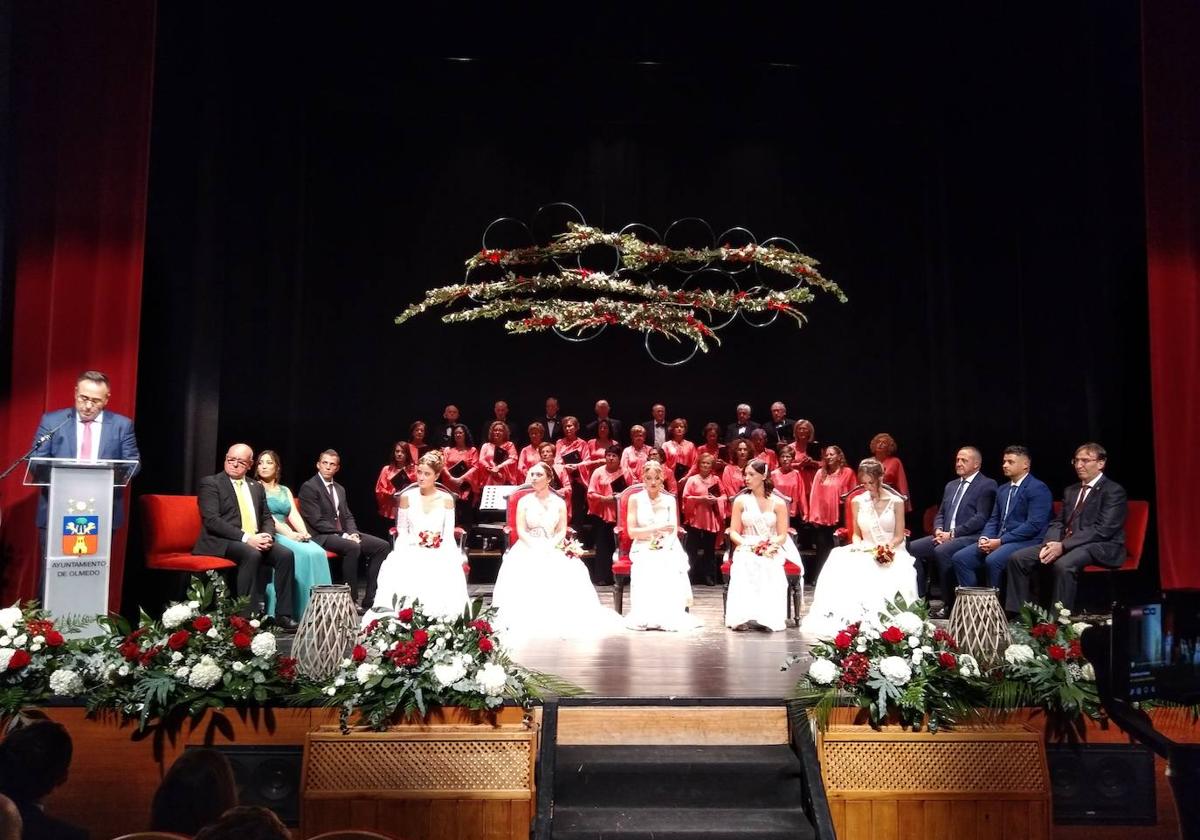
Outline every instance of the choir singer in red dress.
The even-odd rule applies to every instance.
[[[909,492],[908,483],[903,464],[895,454],[898,448],[895,440],[889,433],[881,432],[871,439],[869,446],[872,455],[883,465],[884,471],[882,482],[905,497],[905,512],[911,512],[913,508]]]
[[[718,537],[723,530],[727,514],[727,503],[721,489],[720,479],[713,471],[715,459],[711,453],[706,452],[699,455],[695,473],[688,477],[683,487],[682,498],[683,519],[687,534],[685,545],[694,582],[713,586],[720,577],[720,556],[717,552]]]
[[[387,521],[390,526],[395,524],[398,506],[398,498],[396,494],[402,489],[415,481],[415,468],[408,456],[409,451],[407,441],[397,441],[393,448],[393,456],[391,462],[382,467],[375,486],[375,495],[379,514]]]

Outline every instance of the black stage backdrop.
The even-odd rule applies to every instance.
[[[233,440],[278,449],[293,487],[309,476],[320,449],[336,447],[359,524],[383,532],[370,495],[375,475],[413,418],[437,419],[447,401],[457,403],[474,433],[503,397],[519,427],[538,413],[548,393],[586,422],[599,396],[627,423],[643,420],[656,400],[692,425],[732,421],[735,403],[749,401],[760,420],[777,398],[855,461],[878,430],[897,437],[918,510],[937,501],[959,444],[976,443],[996,478],[1001,447],[1019,441],[1033,448],[1035,473],[1057,489],[1074,479],[1068,461],[1076,444],[1096,438],[1110,449],[1109,472],[1137,498],[1152,498],[1141,133],[1138,5],[1077,3],[1043,5],[1030,15],[970,10],[780,20],[768,15],[688,27],[668,21],[612,22],[559,32],[471,23],[433,30],[386,17],[334,20],[239,6],[160,5],[138,420],[146,464],[138,492],[191,492]],[[611,231],[636,220],[661,230],[678,217],[703,216],[718,232],[742,224],[759,236],[790,237],[844,287],[851,302],[818,301],[805,328],[729,326],[722,346],[674,370],[650,362],[637,335],[613,329],[587,344],[569,344],[550,335],[508,337],[497,322],[447,327],[432,313],[397,328],[391,319],[427,288],[459,281],[486,225],[499,216],[530,218],[540,205],[573,202],[592,223]]]

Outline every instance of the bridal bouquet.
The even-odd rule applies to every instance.
[[[886,612],[846,627],[829,639],[821,639],[810,648],[813,659],[806,674],[797,684],[796,693],[803,704],[814,707],[819,727],[825,728],[833,705],[856,705],[868,711],[871,725],[877,728],[893,714],[902,724],[918,731],[924,722],[932,732],[949,727],[959,721],[976,716],[976,708],[984,705],[988,688],[975,657],[958,651],[955,638],[929,621],[926,603],[919,600],[908,605],[900,595],[886,604]],[[802,657],[791,657],[785,669]]]
[[[894,560],[895,555],[893,548],[889,545],[881,544],[874,547],[873,552],[874,558],[877,564],[881,566],[889,566]]]
[[[755,555],[762,557],[772,557],[776,552],[778,546],[769,539],[764,539],[753,546],[752,550]]]
[[[418,547],[438,549],[442,543],[442,536],[440,532],[428,530],[423,530],[418,533]]]
[[[579,540],[564,538],[556,546],[557,549],[565,554],[567,558],[577,560],[581,559],[583,554],[583,547]]]

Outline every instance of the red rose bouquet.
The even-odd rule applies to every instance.
[[[431,548],[435,549],[440,547],[442,543],[442,536],[440,532],[428,530],[423,530],[418,533],[418,546],[425,548]]]

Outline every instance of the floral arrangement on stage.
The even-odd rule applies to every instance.
[[[336,673],[325,681],[301,682],[291,701],[298,704],[316,703],[340,707],[343,731],[348,731],[350,716],[356,713],[361,724],[381,731],[398,716],[425,715],[436,706],[459,706],[474,710],[494,709],[509,701],[524,705],[550,692],[561,695],[580,694],[578,688],[551,676],[522,669],[510,660],[493,628],[494,609],[486,608],[478,598],[461,616],[450,620],[427,615],[416,600],[410,607],[401,600],[394,615],[378,618],[368,624],[358,644]]]
[[[1083,716],[1098,719],[1100,708],[1094,669],[1082,656],[1080,636],[1091,624],[1073,620],[1071,612],[1060,604],[1055,605],[1055,615],[1036,605],[1027,603],[1023,606],[1017,619],[1009,628],[1012,642],[1005,650],[1001,669],[1003,679],[993,685],[991,704],[1004,710],[1025,706],[1040,706],[1051,716],[1075,729],[1083,724]]]
[[[928,606],[920,599],[908,605],[899,594],[877,616],[848,626],[829,639],[822,639],[812,646],[813,659],[806,674],[797,685],[797,696],[803,704],[813,707],[819,728],[826,728],[830,712],[835,705],[856,705],[867,711],[871,725],[878,728],[892,716],[916,732],[925,724],[933,732],[979,716],[976,710],[986,702],[987,686],[975,657],[959,651],[954,637],[928,620]],[[801,658],[792,657],[785,668]]]
[[[76,644],[68,641],[63,631],[72,633],[82,625],[66,623],[60,626],[33,600],[23,605],[0,609],[0,717],[17,713],[23,707],[40,703],[53,696],[81,694],[85,686],[76,665]]]
[[[83,678],[90,686],[86,701],[90,713],[110,708],[138,722],[139,730],[182,711],[196,719],[208,709],[281,700],[292,690],[296,661],[278,656],[276,638],[256,619],[243,618],[248,599],[230,599],[224,579],[210,570],[205,578],[192,577],[186,601],[169,605],[157,622],[143,612],[139,627],[133,630],[120,616],[99,619],[108,634],[92,641]]]
[[[811,257],[771,245],[674,250],[662,245],[645,243],[631,234],[606,233],[582,224],[568,223],[568,231],[558,235],[550,245],[509,250],[484,250],[465,261],[469,271],[490,265],[508,269],[499,279],[462,283],[428,290],[422,302],[410,305],[394,320],[399,325],[435,306],[449,306],[469,299],[475,306],[442,316],[446,324],[506,317],[505,329],[515,334],[551,330],[579,334],[591,328],[613,325],[692,342],[707,353],[709,340],[721,343],[702,317],[714,313],[775,312],[789,316],[799,325],[806,321],[800,307],[815,300],[814,288],[827,292],[843,303],[847,298],[838,285],[822,277]],[[612,273],[565,268],[552,272],[520,273],[511,267],[544,265],[555,259],[572,256],[595,244],[618,248],[624,268],[637,271],[669,265],[694,265],[712,262],[752,264],[784,274],[797,282],[793,289],[777,292],[761,286],[735,291],[681,290]],[[565,291],[581,294],[582,300],[561,298]]]

